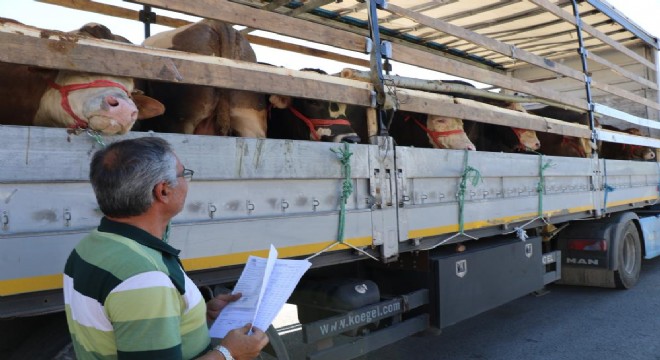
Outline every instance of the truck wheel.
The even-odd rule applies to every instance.
[[[259,357],[261,359],[268,359],[289,360],[290,358],[284,342],[282,338],[274,327],[270,326],[267,330],[266,333],[269,339],[269,344],[264,348]]]
[[[617,289],[627,289],[631,288],[638,282],[641,268],[641,247],[639,234],[636,227],[631,220],[625,226],[621,236],[617,242],[616,254],[618,262],[618,268],[614,273],[614,278]]]

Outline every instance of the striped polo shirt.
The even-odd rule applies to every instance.
[[[159,239],[136,227],[103,218],[99,227],[84,238],[73,250],[67,261],[64,272],[64,295],[66,316],[78,360],[93,359],[192,359],[210,350],[210,340],[206,320],[206,304],[195,284],[185,275],[178,257],[179,251]]]

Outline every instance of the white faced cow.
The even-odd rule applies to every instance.
[[[195,85],[188,85],[159,82],[149,82],[147,93],[165,104],[166,110],[162,118],[143,123],[144,129],[165,132],[211,135],[230,135],[262,138],[266,137],[266,122],[267,110],[265,96],[258,93]],[[160,48],[184,51],[203,55],[220,57],[256,63],[256,55],[247,40],[229,24],[214,20],[204,20],[173,30],[159,33],[144,40],[144,45]]]
[[[0,110],[4,124],[75,128],[96,130],[106,135],[125,134],[130,130],[137,119],[147,118],[161,114],[163,110],[162,104],[135,91],[133,80],[129,78],[65,71],[36,69],[23,65],[0,63],[0,76],[2,80],[0,88]],[[114,35],[104,25],[88,24],[70,34],[113,40],[128,41]]]

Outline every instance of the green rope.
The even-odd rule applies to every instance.
[[[342,189],[340,203],[340,216],[339,220],[337,240],[339,243],[343,243],[344,239],[345,220],[346,210],[346,203],[353,191],[353,185],[351,179],[351,174],[350,157],[354,154],[349,151],[349,147],[348,143],[344,143],[344,149],[336,148],[329,149],[336,154],[342,165],[342,171],[344,178],[342,185]]]
[[[538,216],[542,218],[543,216],[543,196],[545,189],[545,182],[544,171],[552,165],[550,160],[543,164],[543,154],[538,153],[540,160],[539,165],[539,178],[540,176],[539,182],[537,185],[537,191],[539,195],[538,204]]]
[[[92,130],[88,128],[84,131],[86,132],[88,136],[92,137],[97,143],[103,147],[107,146],[106,145],[99,131]]]
[[[464,164],[464,168],[459,186],[458,196],[459,206],[459,234],[464,234],[464,207],[465,193],[467,186],[467,182],[469,178],[473,187],[478,185],[482,181],[480,172],[476,169],[468,165],[468,159],[469,151],[465,150]]]

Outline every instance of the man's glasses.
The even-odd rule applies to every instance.
[[[177,177],[183,177],[185,180],[190,181],[192,180],[194,173],[194,171],[190,169],[187,169],[184,167],[181,173],[182,174],[178,174]]]

